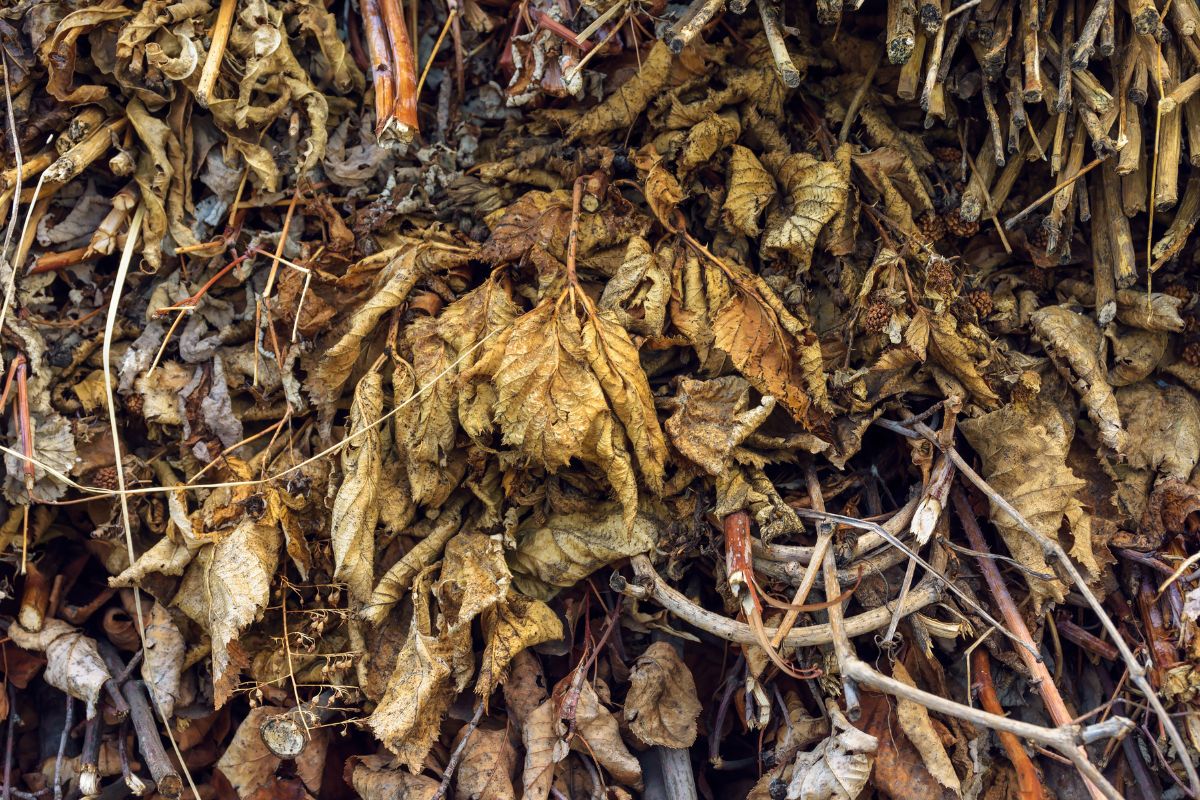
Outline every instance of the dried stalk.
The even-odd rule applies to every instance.
[[[1038,772],[1016,736],[1007,732],[997,732],[998,737],[1010,762],[1015,770],[1022,800],[1044,800],[1046,796]],[[974,686],[983,709],[989,713],[1002,716],[1004,712],[999,701],[991,674],[989,657],[985,647],[977,647],[972,654],[972,663]]]
[[[1095,49],[1095,40],[1106,18],[1113,9],[1113,0],[1097,0],[1084,23],[1069,59],[1073,70],[1086,70],[1091,56]]]
[[[1158,11],[1153,0],[1128,0],[1128,7],[1134,30],[1137,34],[1149,36],[1156,33],[1160,23]]]
[[[711,20],[723,9],[725,0],[693,0],[683,15],[667,32],[665,40],[670,50],[674,53],[680,53]]]
[[[128,124],[127,117],[121,117],[96,130],[89,136],[65,152],[45,170],[45,179],[47,183],[64,184],[79,175],[89,166],[107,152],[112,145],[114,136],[121,133]]]
[[[1092,244],[1093,281],[1095,296],[1095,308],[1098,319],[1112,319],[1115,314],[1116,292],[1116,282],[1112,249],[1112,239],[1102,231],[1096,231],[1100,234],[1094,237]],[[1091,181],[1092,205],[1095,215],[1101,219],[1108,219],[1109,213],[1103,182],[1097,179]]]
[[[812,558],[807,566],[791,602],[792,606],[801,606],[805,604],[816,579],[819,567],[830,547],[835,529],[833,525],[825,524],[818,527],[817,539],[814,545]],[[813,508],[820,510],[825,510],[823,494],[815,471],[811,465],[806,470],[806,480],[809,498]],[[777,649],[787,634],[794,626],[800,611],[795,608],[786,611],[777,631],[771,638],[771,645]]]
[[[929,40],[926,34],[922,31],[917,31],[915,44],[912,55],[901,69],[896,91],[897,96],[905,100],[911,100],[916,97],[921,75],[921,66],[923,62],[925,50]]]
[[[1143,694],[1181,759],[1192,793],[1200,797],[1200,779],[1195,766],[1186,756],[1187,747],[1174,722],[1163,706],[1160,698],[1147,681],[1145,667],[1139,662],[1122,637],[1113,621],[1089,587],[1086,580],[1058,542],[1048,538],[1032,526],[1015,507],[993,489],[962,457],[955,448],[942,444],[932,430],[922,423],[914,423],[911,430],[890,420],[876,420],[875,424],[907,437],[920,436],[930,441],[953,459],[961,474],[983,492],[1041,547],[1046,558],[1052,558],[1065,570],[1071,581],[1095,614],[1118,649],[1129,674],[1129,679]]]
[[[1119,800],[1121,796],[1090,761],[1079,752],[1083,744],[1124,734],[1133,728],[1133,723],[1125,717],[1113,717],[1102,723],[1083,728],[1073,723],[1050,728],[1023,722],[970,707],[922,690],[882,674],[858,658],[851,645],[846,631],[837,625],[839,637],[834,643],[843,677],[894,696],[911,701],[938,713],[961,719],[979,726],[1009,733],[1057,750],[1072,761],[1084,777],[1095,784],[1104,797]],[[825,563],[826,593],[837,592],[836,569],[831,555],[827,555]],[[830,608],[831,621],[836,613]]]
[[[970,546],[980,554],[976,559],[980,570],[998,608],[1007,625],[1021,638],[1033,647],[1033,639],[1000,573],[972,510],[961,488],[956,487],[952,494],[952,502],[957,516],[967,535]],[[1021,648],[1018,652],[1025,666],[1029,671],[1051,719],[1058,726],[1069,725],[1073,718],[1061,696],[1047,667],[1041,658],[1031,654],[1029,650]],[[1095,798],[1103,795],[1096,786],[1089,785],[1089,791]],[[1080,747],[1080,756],[1087,760],[1087,753]]]
[[[1200,175],[1193,174],[1189,178],[1181,201],[1176,210],[1171,224],[1154,246],[1152,252],[1155,261],[1150,270],[1155,271],[1182,250],[1200,220]]]
[[[222,61],[232,27],[237,1],[233,0],[221,0],[216,20],[210,35],[211,44],[202,70],[195,94],[198,103],[207,109],[220,70]]]
[[[662,579],[654,569],[648,557],[639,554],[630,560],[637,579],[636,583],[628,582],[616,572],[610,581],[614,590],[638,599],[652,599],[665,609],[694,627],[724,640],[744,645],[759,645],[759,640],[752,628],[748,625],[704,609],[692,602]],[[936,578],[929,577],[922,580],[901,603],[893,601],[846,619],[845,628],[849,636],[859,636],[885,627],[898,606],[902,615],[914,613],[936,602],[942,593]],[[833,639],[829,624],[820,624],[794,629],[783,638],[782,645],[788,648],[808,647],[831,643]],[[767,626],[764,632],[772,638],[778,630]]]
[[[913,0],[888,0],[887,11],[886,48],[889,62],[895,65],[902,65],[907,63],[913,55],[916,41],[915,36],[915,24],[916,8]]]
[[[942,30],[944,12],[942,0],[919,0],[917,11],[917,18],[927,34],[931,36]]]
[[[173,800],[181,796],[183,786],[182,781],[164,747],[143,685],[137,681],[129,681],[122,687],[121,691],[130,708],[129,718],[132,722],[139,744],[139,748],[155,782],[158,793]],[[97,646],[112,674],[119,674],[125,670],[126,666],[113,646],[105,640],[99,640]]]
[[[1101,231],[1106,232],[1110,239],[1114,276],[1117,288],[1127,288],[1137,281],[1136,256],[1128,218],[1122,213],[1119,196],[1119,180],[1113,164],[1110,160],[1100,169],[1100,180],[1104,197],[1106,212],[1105,216],[1100,218],[1102,224]]]
[[[103,123],[105,118],[104,110],[97,106],[87,106],[78,113],[71,121],[66,130],[54,143],[55,148],[60,155],[65,153],[71,148],[85,139]]]
[[[792,88],[799,87],[801,80],[801,75],[791,59],[784,41],[777,13],[770,0],[757,0],[765,36],[781,81],[786,86]]]
[[[417,111],[416,67],[413,46],[409,38],[399,0],[372,0],[379,10],[389,47],[390,61],[395,93],[392,104],[385,115],[380,116],[377,98],[376,137],[380,144],[389,147],[405,146],[412,141],[419,130]]]
[[[1040,64],[1039,39],[1038,34],[1040,27],[1038,0],[1022,0],[1022,16],[1024,27],[1024,33],[1022,42],[1024,55],[1024,74],[1023,95],[1025,102],[1036,103],[1041,101],[1043,90]]]

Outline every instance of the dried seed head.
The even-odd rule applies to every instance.
[[[944,238],[947,232],[947,227],[945,222],[940,215],[930,212],[926,212],[919,216],[916,222],[919,229],[926,239],[928,243],[935,243]]]
[[[144,416],[144,396],[136,392],[125,397],[124,402],[125,409],[131,414],[138,417]]]
[[[119,490],[118,474],[115,466],[107,466],[97,469],[92,479],[93,485],[99,488],[109,490]]]
[[[1186,286],[1176,283],[1168,286],[1163,290],[1164,293],[1180,300],[1185,304],[1189,303],[1192,298],[1192,292]]]
[[[931,149],[931,153],[938,162],[951,165],[960,164],[962,160],[962,150],[956,147],[948,146],[938,146]]]
[[[949,260],[941,257],[932,257],[927,268],[927,284],[929,288],[942,294],[947,294],[953,289],[955,278],[955,273]]]
[[[880,299],[871,303],[868,307],[864,322],[864,328],[868,333],[877,334],[882,333],[887,326],[891,319],[893,311],[890,305]]]
[[[980,319],[986,318],[992,311],[994,307],[991,293],[983,289],[978,289],[968,293],[965,297],[968,303],[974,308]]]
[[[1027,236],[1027,240],[1030,247],[1037,250],[1046,251],[1049,244],[1049,240],[1050,234],[1049,230],[1039,223],[1031,228]]]
[[[963,218],[959,209],[955,209],[944,216],[946,226],[949,233],[957,237],[964,238],[972,237],[978,233],[980,226],[978,221],[969,221]]]
[[[1188,364],[1194,367],[1200,367],[1200,342],[1191,342],[1184,347],[1181,354],[1181,358]]]

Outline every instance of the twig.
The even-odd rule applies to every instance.
[[[62,733],[60,739],[54,766],[52,787],[55,800],[62,800],[61,771],[63,758],[65,753],[67,743],[74,719],[74,698],[68,694]]]
[[[101,732],[103,717],[99,713],[86,722],[84,740],[80,759],[78,774],[78,787],[83,798],[90,798],[100,794],[100,784],[98,768],[99,756],[101,745]]]
[[[979,710],[922,690],[882,674],[857,658],[846,634],[839,624],[835,629],[840,632],[839,640],[834,642],[843,676],[894,696],[912,701],[931,710],[988,728],[1011,733],[1057,750],[1072,760],[1085,777],[1102,787],[1103,795],[1111,800],[1119,800],[1121,796],[1090,761],[1079,755],[1079,748],[1085,743],[1124,734],[1133,728],[1133,723],[1125,717],[1114,717],[1104,722],[1083,728],[1073,723],[1047,728]],[[836,569],[831,553],[825,559],[826,592],[836,591],[837,584]],[[835,613],[831,607],[830,616],[832,622]]]
[[[727,641],[745,645],[759,645],[758,638],[750,626],[702,608],[669,585],[659,576],[646,556],[634,556],[630,561],[638,580],[635,584],[627,581],[615,571],[610,581],[613,589],[636,598],[651,598],[664,608],[691,625]],[[844,620],[847,635],[854,637],[875,631],[886,625],[897,604],[893,601]],[[827,623],[792,629],[784,638],[781,645],[790,648],[807,647],[832,643],[832,633]],[[914,613],[936,602],[942,593],[933,577],[921,581],[900,606],[904,615]],[[773,636],[777,629],[766,627],[765,631],[768,636]]]
[[[129,718],[133,725],[138,741],[140,751],[155,781],[157,792],[172,800],[181,796],[183,783],[164,747],[148,700],[143,685],[138,681],[131,681],[122,688],[122,692],[130,708]],[[126,668],[115,648],[108,641],[100,640],[97,644],[102,657],[112,673],[117,674],[123,673]]]
[[[683,15],[668,31],[666,37],[666,42],[670,50],[678,55],[724,6],[725,0],[693,0]]]
[[[940,442],[934,432],[922,423],[913,426],[915,432],[886,420],[876,420],[875,424],[906,437],[921,436],[932,442],[953,459],[961,474],[988,496],[991,501],[1017,523],[1020,528],[1037,542],[1047,557],[1053,557],[1067,573],[1073,583],[1100,621],[1117,647],[1128,670],[1131,682],[1141,691],[1154,711],[1180,757],[1193,794],[1200,797],[1200,778],[1197,774],[1196,767],[1186,755],[1187,747],[1175,724],[1163,706],[1160,698],[1146,679],[1146,669],[1136,658],[1082,575],[1058,542],[1051,540],[1032,526],[1016,508],[992,488],[962,457],[955,448]]]
[[[1105,158],[1096,158],[1090,163],[1046,192],[1017,213],[1005,221],[1004,226],[1005,230],[1011,230],[1022,220],[1061,190],[1071,185],[1081,177],[1104,162]]]
[[[827,613],[835,652],[840,668],[847,717],[854,722],[859,718],[861,711],[856,684],[853,676],[847,667],[855,657],[845,629],[842,604],[838,602],[829,606]],[[822,564],[823,568],[826,598],[836,598],[841,592],[833,551],[826,550]]]
[[[1073,717],[1068,710],[1044,661],[1035,656],[1031,658],[1030,651],[1036,653],[1031,635],[994,561],[981,555],[977,560],[985,581],[1006,623],[1016,635],[1028,643],[1029,649],[1018,650],[1022,661],[1033,677],[1033,681],[1043,699],[1048,715],[1055,724],[1061,726],[1069,723]],[[964,493],[961,488],[955,487],[951,501],[972,547],[983,554],[990,555],[990,551]],[[1102,795],[1096,787],[1089,784],[1089,792],[1095,797]]]
[[[121,724],[118,730],[118,753],[124,782],[132,795],[140,797],[145,793],[146,787],[144,783],[132,770],[128,756],[127,745],[129,723],[126,718]]]
[[[792,606],[801,606],[805,603],[814,584],[819,570],[832,541],[836,526],[829,524],[818,526],[818,536],[813,548],[813,553],[798,587],[791,602]],[[823,511],[825,507],[820,485],[815,471],[811,465],[806,469],[806,479],[809,496],[813,507]],[[789,608],[771,640],[772,647],[778,648],[781,642],[794,625],[799,615],[799,610]]]
[[[195,95],[201,106],[208,107],[231,31],[237,0],[221,0],[216,21],[210,35],[211,43],[201,74]]]
[[[788,52],[780,27],[777,11],[771,4],[771,0],[757,0],[764,33],[780,79],[785,86],[792,88],[798,87],[802,79],[799,71],[795,66]]]
[[[998,737],[1011,763],[1015,770],[1022,800],[1043,800],[1046,796],[1040,777],[1035,767],[1016,736],[1008,732],[997,732]],[[978,693],[980,702],[984,710],[992,714],[1003,715],[1004,711],[999,701],[991,674],[989,657],[985,648],[979,647],[972,652],[972,665],[974,680],[974,687]]]
[[[477,704],[472,718],[465,728],[458,743],[453,752],[442,775],[441,782],[430,800],[441,800],[446,795],[452,778],[456,770],[470,738],[479,725],[484,712],[484,701],[480,700]]]

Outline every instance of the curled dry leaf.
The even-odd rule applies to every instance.
[[[1063,306],[1050,306],[1038,310],[1032,316],[1031,320],[1035,333],[1053,359],[1060,372],[1080,395],[1090,417],[1099,429],[1101,440],[1106,446],[1119,453],[1124,452],[1126,438],[1115,397],[1108,381],[1103,351],[1103,339],[1094,321]]]
[[[642,774],[640,764],[622,741],[618,721],[612,713],[602,705],[591,683],[585,680],[581,685],[577,704],[575,708],[575,734],[569,742],[571,748],[585,757],[591,757],[612,774],[619,783],[642,789]],[[566,731],[560,726],[560,735]]]
[[[669,82],[672,57],[667,45],[661,41],[656,41],[636,74],[598,105],[590,110],[571,125],[567,134],[569,139],[578,139],[628,127]]]
[[[832,705],[828,708],[834,731],[811,751],[799,753],[793,766],[792,776],[786,791],[786,800],[854,800],[863,789],[871,773],[873,758],[878,742],[876,738],[852,726],[841,711]]]
[[[656,642],[651,644],[635,663],[631,671],[630,686],[624,705],[624,717],[634,735],[646,744],[681,749],[690,748],[697,738],[697,719],[701,711],[692,674],[679,657],[672,645],[666,642]]]
[[[15,621],[10,626],[8,635],[14,644],[27,650],[44,652],[46,659],[45,681],[52,686],[87,704],[89,720],[93,715],[105,682],[112,677],[97,649],[96,642],[68,623],[55,619],[46,619],[39,631],[28,631]]]
[[[794,258],[800,270],[807,270],[811,264],[812,254],[822,228],[846,206],[849,188],[850,167],[849,148],[843,144],[835,162],[823,162],[806,153],[797,153],[789,155],[769,154],[764,157],[767,167],[774,172],[782,188],[782,204],[769,213],[761,242],[762,258],[774,258],[786,252]]]
[[[755,238],[760,232],[760,218],[775,196],[776,188],[774,180],[751,150],[738,144],[730,148],[728,185],[722,213],[722,217],[727,228],[732,232]]]
[[[916,747],[928,771],[942,786],[960,796],[962,792],[961,782],[941,740],[932,724],[928,709],[910,700],[897,698],[897,715],[900,725],[908,739]],[[893,677],[915,688],[916,684],[901,662],[897,661],[893,666]]]
[[[646,240],[636,235],[629,240],[621,266],[606,285],[598,304],[598,309],[611,312],[615,320],[628,331],[646,336],[657,336],[663,334],[670,291],[670,270],[674,255],[672,247],[662,247],[656,253]]]
[[[564,635],[562,622],[550,607],[540,600],[527,597],[514,590],[509,592],[507,600],[483,612],[482,625],[485,641],[475,691],[481,697],[488,697],[505,678],[510,664],[519,653],[534,645],[561,639]]]
[[[180,695],[180,684],[186,649],[185,639],[166,608],[156,601],[151,606],[145,629],[145,654],[141,669],[142,676],[161,715],[167,719],[172,718],[176,702]]]
[[[1142,382],[1116,390],[1116,402],[1122,418],[1126,421],[1127,440],[1126,455],[1129,466],[1139,469],[1150,469],[1166,477],[1187,480],[1200,459],[1200,403],[1190,391],[1180,386],[1164,386],[1149,382]]]
[[[1074,433],[1074,422],[1070,414],[1047,400],[1039,399],[1029,404],[1012,404],[975,419],[962,421],[959,427],[982,460],[984,478],[1023,515],[1035,529],[1050,539],[1058,539],[1060,530],[1065,520],[1074,539],[1071,555],[1094,577],[1099,569],[1092,549],[1090,516],[1082,507],[1076,495],[1086,484],[1065,462]],[[1003,511],[993,504],[990,515],[1013,557],[1032,572],[1054,576],[1040,547]],[[1048,598],[1061,601],[1065,585],[1057,579],[1043,580],[1025,573],[1037,607]]]
[[[368,602],[371,594],[374,576],[375,530],[379,516],[379,506],[375,498],[382,471],[382,430],[377,422],[383,415],[383,398],[382,375],[376,371],[370,371],[362,378],[356,388],[350,412],[349,437],[341,456],[344,478],[335,498],[331,516],[331,538],[336,569],[333,577],[346,583],[352,599],[360,603]]]
[[[631,527],[626,525],[621,510],[612,504],[594,504],[590,511],[553,515],[540,525],[533,521],[516,530],[517,549],[509,557],[509,564],[514,574],[513,585],[523,593],[544,600],[551,598],[562,588],[569,587],[601,567],[614,561],[649,551],[657,539],[658,524],[647,515],[637,514]]]
[[[553,699],[547,699],[527,714],[522,726],[522,738],[525,754],[522,774],[523,788],[522,797],[526,800],[545,800],[549,797],[554,778],[555,765],[568,755],[568,746],[559,733],[557,705]]]
[[[347,761],[345,770],[347,781],[363,800],[432,800],[439,787],[439,782],[433,778],[390,765],[391,759],[385,756],[376,756],[355,757]]]
[[[275,772],[282,760],[270,751],[259,732],[264,719],[286,713],[283,709],[267,706],[259,706],[249,710],[238,726],[228,747],[217,762],[216,766],[230,783],[239,797],[248,797],[258,790],[271,785],[276,781]]]
[[[671,402],[675,409],[664,425],[673,445],[687,458],[713,475],[721,474],[739,446],[769,417],[776,404],[773,397],[766,396],[754,407],[750,406],[750,387],[747,381],[737,376],[727,376],[705,381],[681,377],[678,392]]]

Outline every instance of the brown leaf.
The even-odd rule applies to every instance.
[[[515,800],[515,791],[512,781],[517,761],[517,754],[507,730],[503,727],[497,729],[480,726],[472,733],[466,744],[455,778],[454,797],[458,800]]]
[[[240,797],[247,797],[257,790],[270,786],[276,781],[275,772],[282,760],[269,750],[260,733],[260,727],[265,719],[285,713],[283,709],[267,706],[258,706],[249,710],[240,723],[232,739],[216,765]]]
[[[774,397],[766,396],[757,406],[750,407],[749,383],[738,376],[727,376],[707,381],[680,378],[678,394],[672,399],[676,410],[664,425],[672,443],[682,454],[714,476],[722,473],[737,447],[766,420],[775,406]]]
[[[933,726],[927,709],[916,702],[902,698],[897,698],[897,716],[900,726],[909,740],[916,748],[930,774],[944,787],[952,791],[956,795],[961,795],[961,782],[941,740]],[[906,670],[902,662],[896,661],[893,666],[893,677],[915,688],[916,684]]]
[[[646,744],[686,750],[693,745],[697,736],[697,719],[702,709],[690,670],[680,659],[673,646],[665,641],[651,644],[635,663],[630,675],[630,685],[624,707],[624,717],[634,735]]]
[[[578,139],[625,128],[631,125],[654,97],[668,84],[672,59],[669,48],[661,41],[656,41],[635,75],[627,81],[599,105],[589,111],[573,123],[567,133],[568,139]]]
[[[52,686],[87,704],[89,719],[94,715],[104,684],[112,678],[97,649],[96,642],[65,622],[53,618],[44,620],[42,628],[38,631],[28,631],[17,621],[12,622],[7,634],[15,645],[26,650],[44,652],[46,659],[45,681]]]
[[[424,775],[411,773],[404,769],[390,766],[391,758],[376,755],[363,757],[355,756],[346,762],[346,780],[363,800],[432,800],[439,787],[439,781]]]
[[[757,237],[760,231],[759,219],[777,193],[774,180],[751,150],[738,144],[730,147],[728,185],[722,213],[722,218],[727,228],[732,232],[751,237]]]
[[[356,388],[350,412],[349,438],[341,454],[342,469],[345,476],[333,503],[330,534],[336,568],[333,578],[346,582],[351,597],[360,604],[369,599],[374,581],[375,530],[380,512],[376,497],[382,467],[381,428],[374,422],[383,416],[382,375],[374,370],[363,377]]]
[[[485,647],[481,660],[475,692],[482,697],[489,697],[504,677],[515,657],[525,649],[544,642],[560,640],[564,635],[562,623],[552,609],[542,601],[527,597],[515,591],[511,591],[506,601],[484,612],[482,618]]]
[[[864,788],[870,776],[878,743],[876,738],[852,726],[836,705],[829,705],[833,733],[810,751],[798,753],[786,794],[787,800],[854,800]]]
[[[791,254],[801,272],[810,268],[813,251],[822,228],[846,206],[849,188],[849,160],[844,158],[834,162],[821,162],[806,152],[783,156],[768,153],[766,164],[775,174],[782,188],[782,205],[769,213],[760,248],[763,259],[775,258],[784,253]]]
[[[1146,381],[1116,390],[1115,397],[1121,418],[1126,420],[1127,442],[1125,452],[1128,465],[1134,468],[1154,470],[1161,475],[1187,481],[1200,459],[1200,403],[1189,390],[1178,386],[1164,386]]]
[[[575,710],[576,730],[570,741],[571,748],[582,755],[592,757],[611,773],[617,781],[640,790],[642,786],[642,774],[640,764],[622,741],[618,721],[610,711],[602,705],[590,682],[583,681]]]

